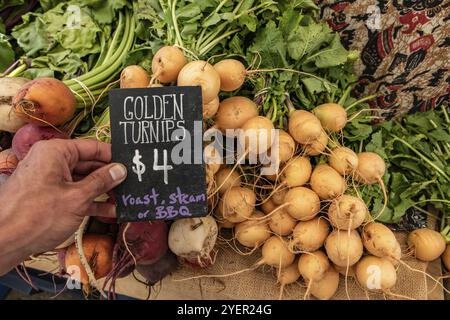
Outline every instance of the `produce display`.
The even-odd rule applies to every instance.
[[[286,288],[301,281],[306,289],[305,298],[328,300],[339,290],[340,278],[353,277],[364,291],[382,293],[389,298],[400,297],[393,288],[399,280],[397,274],[399,266],[415,269],[403,261],[409,256],[428,263],[441,257],[444,268],[450,272],[450,120],[448,107],[402,116],[386,121],[366,103],[377,96],[352,97],[352,90],[358,81],[351,68],[360,54],[343,48],[339,35],[317,18],[318,8],[313,1],[231,0],[88,1],[74,0],[64,1],[15,1],[15,7],[0,10],[0,53],[8,59],[0,61],[0,178],[4,182],[37,141],[53,139],[96,139],[110,143],[108,92],[111,88],[148,88],[164,86],[201,86],[204,130],[225,133],[239,128],[244,136],[239,142],[244,153],[233,152],[231,165],[224,152],[213,143],[204,143],[209,216],[181,219],[171,222],[155,221],[118,224],[115,219],[86,218],[75,235],[56,248],[63,275],[70,276],[74,265],[81,269],[80,280],[86,294],[97,294],[102,298],[115,299],[117,280],[139,272],[150,288],[180,268],[192,268],[196,275],[179,281],[216,277],[226,282],[228,277],[271,269],[280,288],[278,299],[282,299]],[[255,263],[232,273],[212,274],[207,270],[224,250],[233,250],[235,255],[259,257]],[[412,209],[437,223],[410,231],[403,246],[392,230]],[[263,153],[275,160],[277,171],[269,175],[263,173],[267,166],[261,157]],[[445,291],[438,279],[425,275]],[[276,128],[278,135],[276,149],[272,133]],[[379,271],[377,281],[372,278],[374,268]],[[255,131],[257,144],[251,143],[250,138]],[[20,12],[21,20],[10,12]],[[115,201],[106,195],[102,201]],[[258,163],[250,163],[253,155]]]

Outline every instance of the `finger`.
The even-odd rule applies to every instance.
[[[126,167],[121,164],[116,163],[107,165],[100,168],[91,173],[83,179],[73,184],[73,187],[79,190],[76,191],[82,193],[85,198],[91,201],[99,196],[104,193],[106,193],[111,190],[125,180],[127,173]]]
[[[77,164],[76,165],[73,171],[74,176],[75,175],[87,175],[96,170],[106,165],[106,163],[99,161],[94,161],[82,161]]]
[[[78,161],[98,161],[107,163],[111,162],[111,145],[106,143],[101,142],[96,140],[88,139],[72,139],[71,142],[73,146],[77,149],[78,153]]]
[[[93,202],[89,207],[87,213],[88,216],[106,217],[111,218],[116,218],[116,206],[113,204],[105,202]]]

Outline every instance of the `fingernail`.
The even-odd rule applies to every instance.
[[[116,164],[110,168],[109,172],[113,180],[116,181],[122,180],[126,177],[127,173],[127,171],[124,165],[120,164]]]

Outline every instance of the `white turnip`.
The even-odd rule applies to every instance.
[[[333,200],[330,205],[328,211],[328,215],[331,224],[335,227],[339,229],[346,230],[350,229],[352,230],[358,228],[368,217],[369,213],[367,208],[364,202],[360,198],[353,196],[344,194]]]
[[[363,253],[363,245],[360,237],[357,231],[353,230],[348,230],[344,231],[338,230],[333,230],[325,241],[325,248],[328,256],[331,261],[335,264],[341,267],[349,267],[353,265],[359,261]]]
[[[287,203],[286,210],[292,217],[298,220],[302,221],[309,220],[313,218],[319,213],[320,209],[320,200],[318,196],[315,192],[310,189],[303,187],[297,187],[289,190],[285,197],[285,203]]]

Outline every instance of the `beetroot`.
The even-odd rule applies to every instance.
[[[57,138],[62,139],[67,139],[70,137],[65,133],[61,132],[52,127],[44,127],[33,124],[27,124],[18,130],[14,136],[12,143],[12,148],[18,159],[21,160],[25,157],[33,145],[37,142],[43,140],[48,140]]]
[[[130,274],[137,265],[148,265],[154,263],[163,257],[166,253],[168,249],[168,228],[166,223],[162,221],[152,221],[150,222],[140,222],[121,224],[119,230],[117,239],[113,254],[113,269],[107,277],[104,286],[109,283],[109,297],[115,297],[115,282],[117,278],[121,278]]]
[[[178,265],[178,261],[176,255],[169,250],[163,257],[156,262],[150,265],[143,265],[137,264],[136,269],[146,280],[149,286],[153,286],[165,277],[173,272],[177,269]]]

